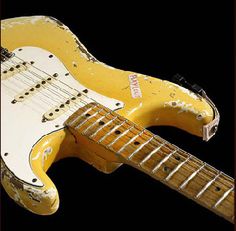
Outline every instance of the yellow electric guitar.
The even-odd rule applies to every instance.
[[[1,25],[1,132],[2,136],[1,145],[1,183],[10,197],[23,207],[36,214],[47,215],[56,212],[59,206],[59,197],[56,187],[46,173],[52,163],[63,158],[74,156],[78,157],[105,173],[111,173],[124,163],[132,166],[169,186],[233,223],[234,220],[234,180],[228,176],[158,136],[145,129],[150,126],[163,125],[171,125],[208,140],[215,134],[219,120],[219,115],[217,109],[202,89],[195,85],[191,91],[183,87],[173,83],[133,72],[119,70],[100,62],[90,54],[73,33],[65,25],[53,18],[42,16],[36,16],[2,20]],[[180,81],[185,82],[183,78],[177,76]]]

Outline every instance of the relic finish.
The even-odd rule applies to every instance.
[[[204,126],[212,123],[214,116],[212,105],[202,97],[184,88],[170,82],[133,72],[116,69],[101,62],[91,55],[74,34],[64,25],[54,18],[42,16],[35,16],[3,20],[1,26],[1,34],[2,46],[16,55],[9,58],[5,52],[1,58],[2,115],[1,176],[2,184],[9,196],[22,206],[36,214],[46,215],[54,213],[59,208],[59,197],[56,187],[46,173],[52,163],[66,157],[75,156],[82,159],[104,173],[111,173],[124,163],[135,167],[230,221],[234,221],[234,180],[231,178],[145,129],[150,126],[165,125],[175,126],[197,136],[204,137]]]

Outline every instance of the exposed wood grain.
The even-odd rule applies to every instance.
[[[67,125],[73,134],[78,138],[81,136],[102,147],[108,150],[108,155],[114,156],[114,161],[116,158],[120,162],[128,164],[144,172],[154,178],[162,182],[168,186],[176,190],[205,207],[209,209],[233,223],[234,221],[234,180],[228,176],[202,161],[161,138],[153,134],[149,131],[129,121],[99,104],[91,103],[80,109],[69,118]],[[103,159],[107,158],[104,154]],[[103,155],[101,152],[99,155]]]

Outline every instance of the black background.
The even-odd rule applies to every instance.
[[[55,17],[64,23],[75,33],[88,49],[97,59],[115,67],[160,77],[169,80],[174,73],[181,73],[188,79],[202,86],[218,107],[221,115],[220,126],[216,136],[207,143],[198,138],[173,128],[164,127],[151,129],[155,132],[212,165],[233,177],[234,112],[233,42],[233,1],[147,1],[131,2],[111,1],[105,4],[100,1],[70,1],[22,1],[2,0],[2,19],[19,16],[40,15],[47,15]],[[78,159],[67,159],[53,165],[48,173],[59,190],[61,202],[59,211],[55,215],[44,217],[35,215],[21,208],[8,198],[6,194],[2,189],[1,204],[2,231],[17,230],[35,230],[40,229],[45,230],[61,228],[71,230],[84,230],[95,228],[100,230],[127,229],[133,230],[142,227],[146,230],[204,230],[208,228],[227,231],[233,229],[233,225],[142,173],[127,166],[123,166],[111,175],[105,175]]]

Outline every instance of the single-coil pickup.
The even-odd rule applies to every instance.
[[[43,121],[49,121],[54,120],[68,111],[77,104],[81,102],[81,98],[82,96],[79,92],[77,95],[73,95],[72,97],[68,99],[64,102],[55,107],[54,107],[48,111],[43,115]]]
[[[25,90],[19,94],[15,96],[13,102],[22,102],[31,97],[35,94],[49,85],[53,79],[54,78],[48,77],[50,78],[44,79],[41,81],[36,83],[36,84]]]
[[[25,71],[30,67],[30,64],[26,62],[22,62],[22,63],[15,64],[15,65],[3,70],[1,70],[1,80],[4,80],[9,78],[13,76],[18,73]]]

